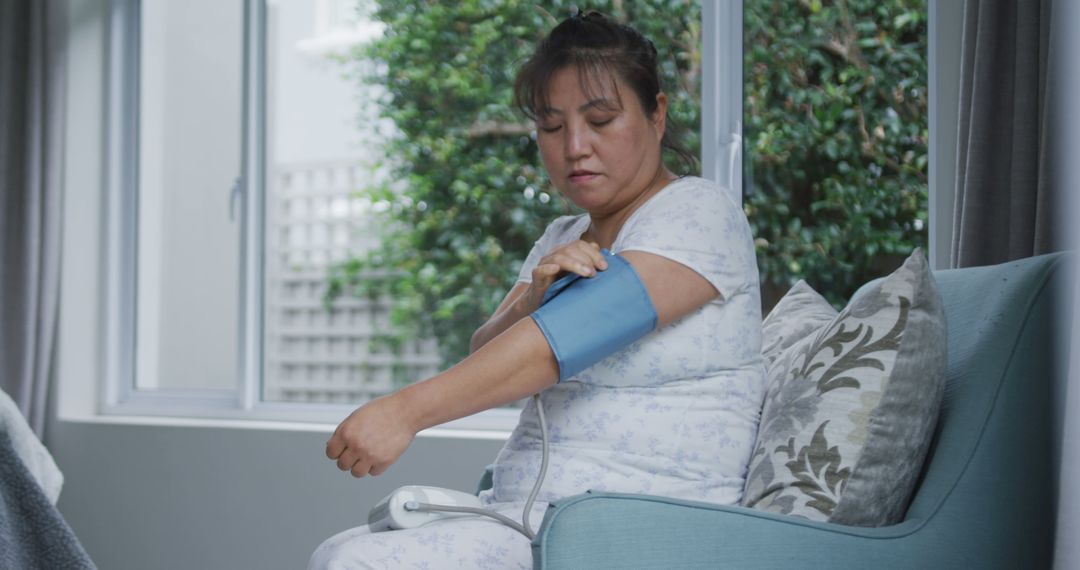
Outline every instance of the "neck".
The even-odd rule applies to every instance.
[[[635,211],[672,181],[676,177],[662,165],[657,171],[646,189],[637,195],[632,201],[615,211],[606,213],[590,213],[591,224],[581,238],[596,243],[601,247],[610,249],[623,225]]]

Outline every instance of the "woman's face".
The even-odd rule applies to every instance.
[[[601,80],[590,86],[588,95],[580,82],[578,70],[572,67],[562,69],[554,75],[549,88],[547,109],[540,109],[537,118],[537,139],[544,165],[553,183],[573,203],[592,214],[609,214],[619,211],[648,189],[656,179],[661,163],[661,143],[664,133],[667,97],[662,93],[657,96],[657,109],[652,117],[647,116],[633,90],[616,76],[617,93],[609,81]]]

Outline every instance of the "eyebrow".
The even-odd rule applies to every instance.
[[[578,109],[579,112],[584,112],[592,108],[600,108],[614,110],[620,109],[622,107],[616,103],[618,101],[608,98],[595,98],[582,105]],[[562,115],[563,113],[560,109],[552,107],[545,107],[538,112],[538,116],[544,117],[557,114]]]

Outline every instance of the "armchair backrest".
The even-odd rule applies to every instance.
[[[1050,254],[994,266],[935,272],[946,310],[948,337],[948,368],[945,395],[934,440],[925,464],[922,477],[904,524],[935,527],[943,547],[999,550],[988,554],[1015,561],[1019,567],[1042,567],[1052,555],[1056,498],[1055,437],[1055,404],[1062,401],[1057,392],[1064,387],[1066,359],[1057,357],[1066,335],[1058,334],[1069,321],[1067,285],[1072,279],[1072,254]]]

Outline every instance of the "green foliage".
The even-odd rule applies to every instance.
[[[354,57],[359,61],[374,59],[380,72],[366,79],[387,89],[381,112],[394,122],[400,134],[386,149],[397,180],[392,185],[363,191],[374,201],[389,201],[392,221],[381,249],[362,259],[353,259],[332,269],[328,301],[342,294],[393,298],[392,318],[396,336],[435,335],[447,365],[466,356],[471,334],[492,313],[513,284],[521,263],[551,218],[573,211],[546,179],[532,134],[533,126],[512,108],[512,83],[516,70],[554,23],[533,1],[474,0],[459,2],[380,0],[374,17],[387,25],[384,36]],[[630,23],[655,42],[662,59],[665,90],[673,94],[672,118],[685,125],[698,125],[700,13],[696,2],[674,0],[626,3],[615,1],[593,3],[590,7]],[[539,2],[541,9],[561,19],[570,14],[571,2]],[[698,154],[696,136],[685,144],[693,155]],[[377,269],[391,278],[375,278]]]
[[[391,203],[384,246],[362,259],[352,259],[332,270],[327,301],[344,294],[393,299],[392,319],[396,326],[381,341],[434,334],[447,365],[466,356],[471,333],[493,312],[512,285],[524,258],[551,218],[574,211],[545,178],[530,125],[510,107],[513,73],[555,22],[569,14],[571,1],[468,0],[461,2],[379,0],[375,17],[387,25],[384,36],[354,56],[355,61],[376,61],[378,72],[366,79],[387,89],[381,111],[400,131],[385,151],[396,176],[393,184],[363,191],[371,200]],[[746,209],[754,231],[766,306],[801,277],[838,304],[865,281],[890,270],[915,246],[925,246],[927,163],[926,0],[800,0],[745,0],[745,89]],[[685,146],[693,155],[699,154],[700,2],[683,0],[605,0],[588,5],[628,23],[653,40],[661,54],[663,87],[672,99],[671,119],[689,128]]]
[[[928,137],[927,123],[926,0],[771,1],[747,0],[745,11],[745,125],[748,189],[746,208],[755,236],[766,306],[802,277],[835,304],[842,304],[863,282],[892,270],[915,246],[926,246]]]

